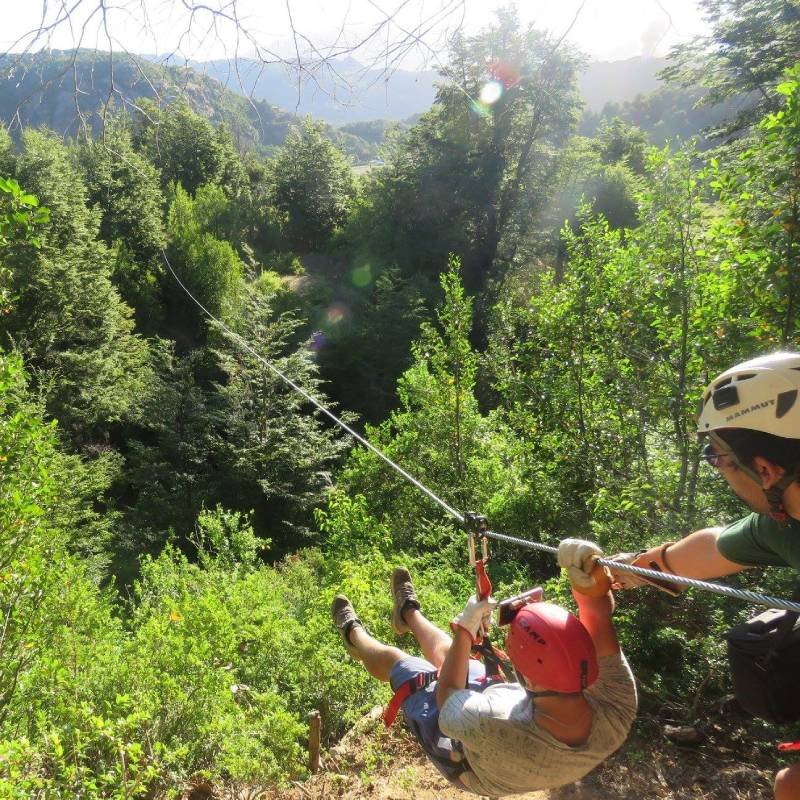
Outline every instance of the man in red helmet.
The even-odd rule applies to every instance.
[[[611,619],[614,607],[609,574],[593,564],[600,551],[593,543],[567,539],[559,548],[559,563],[568,570],[580,618],[549,602],[519,603],[505,643],[520,683],[490,682],[481,663],[469,658],[472,647],[490,620],[496,602],[471,597],[464,610],[451,621],[452,637],[434,626],[422,613],[407,570],[395,569],[392,578],[393,609],[392,626],[398,634],[413,632],[425,658],[419,658],[377,641],[367,632],[346,597],[337,594],[332,607],[333,618],[352,657],[362,661],[371,675],[390,683],[402,702],[406,721],[434,765],[454,784],[476,793],[495,797],[555,787],[576,781],[615,751],[624,742],[636,714],[637,700],[634,678],[621,652]],[[415,687],[402,696],[404,687]]]

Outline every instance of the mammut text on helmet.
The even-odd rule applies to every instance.
[[[769,399],[752,405],[748,408],[737,411],[731,414],[726,417],[726,423],[755,411],[770,407],[775,405],[775,399]]]

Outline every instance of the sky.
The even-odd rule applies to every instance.
[[[414,69],[424,66],[436,68],[447,34],[459,26],[474,33],[493,21],[493,9],[509,4],[495,0],[185,0],[76,0],[70,26],[64,20],[54,25],[50,35],[38,39],[34,50],[46,45],[58,49],[69,49],[78,44],[108,51],[110,39],[114,48],[147,54],[177,51],[186,58],[200,60],[230,56],[238,49],[239,55],[252,56],[257,45],[262,51],[290,57],[313,48],[322,53],[338,52],[376,33],[353,55],[360,60],[387,55],[403,56],[402,67]],[[578,15],[567,38],[594,60],[617,60],[640,55],[665,55],[671,45],[705,32],[695,0],[524,0],[516,5],[521,18],[560,37]],[[43,14],[47,24],[53,24],[65,4],[34,0],[0,0],[3,24],[0,33],[0,50],[20,50],[31,41],[24,34],[38,26]],[[240,23],[238,42],[234,24],[217,15],[215,27],[203,8],[210,6],[230,17],[235,11]],[[190,34],[185,5],[197,4]],[[409,34],[422,31],[421,43],[411,47]],[[299,34],[296,41],[291,33],[292,25]],[[107,12],[104,20],[99,10],[105,6]]]

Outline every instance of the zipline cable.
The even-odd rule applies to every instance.
[[[694,588],[768,607],[800,613],[800,603],[747,590],[740,589],[719,584],[621,563],[608,558],[598,558],[596,562],[617,571],[627,572],[663,582],[667,581],[690,588]],[[480,535],[528,548],[556,555],[559,548],[492,531],[482,531]]]
[[[214,315],[199,301],[193,295],[176,274],[163,248],[161,254],[167,268],[178,284],[192,301],[226,334],[263,364],[273,373],[364,446],[376,455],[456,519],[463,524],[464,517],[381,451],[334,414],[312,395],[297,384],[261,355],[242,337],[233,331]]]
[[[214,315],[192,294],[175,272],[164,250],[161,255],[169,272],[187,295],[222,331],[252,355],[275,375],[297,392],[326,416],[432,500],[462,525],[465,521],[465,517],[448,504],[327,408],[322,403],[292,380],[260,354],[242,337],[233,331]],[[694,588],[768,607],[800,613],[800,603],[719,584],[656,571],[601,558],[598,562],[613,569],[661,581],[666,580],[690,588]],[[492,531],[484,531],[481,535],[554,555],[558,552],[555,547]]]

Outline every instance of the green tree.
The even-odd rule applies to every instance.
[[[641,129],[624,121],[617,116],[612,119],[604,121],[601,125],[596,136],[595,147],[603,164],[610,165],[616,165],[622,163],[638,175],[644,174],[646,157],[649,147],[646,135]]]
[[[647,501],[634,500],[629,509],[643,516],[630,524],[652,529],[657,524],[656,507],[677,526],[694,517],[698,458],[691,425],[694,409],[692,401],[708,368],[708,349],[716,334],[704,328],[700,286],[710,266],[705,234],[708,212],[702,201],[704,190],[691,150],[668,157],[666,153],[652,153],[648,170],[654,180],[638,192],[640,226],[623,234],[585,208],[575,228],[564,227],[567,264],[562,282],[556,283],[546,274],[539,276],[536,294],[521,281],[518,296],[509,297],[497,308],[490,351],[499,396],[518,437],[526,439],[538,459],[552,466],[560,496],[557,502],[580,525],[598,513],[599,497],[629,492]]]
[[[233,247],[226,241],[222,241],[206,230],[204,223],[209,224],[208,205],[204,200],[205,195],[200,192],[200,199],[195,200],[178,184],[173,187],[173,199],[169,210],[167,227],[170,240],[168,255],[170,263],[178,278],[198,301],[216,318],[226,312],[228,302],[232,300],[241,283],[243,272],[242,263]],[[178,320],[190,321],[194,327],[188,334],[196,341],[204,336],[206,320],[205,314],[188,298],[182,289],[171,279],[166,290],[166,294],[171,307],[180,310]]]
[[[338,437],[338,430],[321,424],[319,413],[263,363],[263,358],[309,393],[326,402],[311,352],[303,342],[298,347],[296,332],[301,323],[288,314],[276,315],[272,309],[273,297],[256,284],[247,288],[245,299],[234,328],[249,347],[215,329],[211,342],[223,377],[215,386],[218,407],[223,409],[224,427],[217,427],[213,450],[221,471],[220,492],[227,507],[255,511],[254,521],[258,531],[271,537],[279,554],[295,548],[310,531],[311,511],[322,503],[331,484],[330,475],[345,447],[345,442]]]
[[[133,149],[128,118],[118,117],[106,122],[103,137],[84,141],[78,151],[79,160],[85,171],[89,203],[100,210],[101,216],[99,236],[114,250],[115,258],[113,280],[125,301],[135,309],[139,329],[150,333],[156,330],[163,311],[159,288],[163,273],[162,250],[166,245],[163,217],[164,197],[160,187],[158,172],[148,160]]]
[[[381,272],[370,291],[353,303],[352,313],[349,318],[316,331],[314,344],[321,373],[330,384],[329,393],[342,407],[361,415],[372,424],[378,424],[396,404],[395,390],[398,378],[411,364],[411,344],[418,334],[420,324],[426,315],[421,282],[405,278],[395,269]],[[368,264],[355,269],[362,272],[370,270]]]
[[[707,308],[717,315],[715,326],[726,343],[732,363],[749,346],[790,348],[797,339],[800,296],[800,143],[800,72],[796,68],[776,90],[784,102],[780,110],[764,118],[750,139],[741,142],[727,154],[711,160],[709,170],[711,186],[719,197],[723,211],[715,220],[712,230],[714,252],[727,274],[729,290],[722,305],[713,303],[715,285],[709,285]]]
[[[272,197],[274,205],[285,217],[284,233],[293,246],[311,250],[323,246],[330,238],[335,229],[343,224],[349,212],[354,193],[352,171],[344,156],[325,136],[323,125],[306,118],[300,125],[291,129],[284,144],[275,156],[272,163],[273,184]]]
[[[15,312],[0,322],[2,333],[18,347],[47,400],[48,411],[61,421],[64,432],[76,446],[107,443],[111,425],[135,415],[149,377],[146,343],[133,333],[132,310],[122,301],[111,281],[112,257],[107,247],[97,239],[99,214],[85,205],[86,189],[81,176],[63,145],[52,134],[24,131],[22,152],[17,161],[17,178],[50,208],[50,222],[41,237],[41,248],[10,255],[6,261],[13,274],[12,292],[16,295]]]
[[[160,173],[165,192],[172,183],[180,183],[189,194],[193,195],[199,186],[211,183],[220,183],[232,197],[246,188],[246,176],[228,128],[222,125],[216,129],[205,119],[194,112],[185,101],[179,101],[162,111],[150,102],[143,105],[144,113],[139,116],[134,140],[137,146],[144,151]]]
[[[794,0],[701,0],[698,4],[711,30],[709,35],[675,47],[669,56],[673,64],[663,71],[663,76],[685,88],[703,87],[708,90],[699,102],[704,105],[715,105],[734,98],[745,97],[749,100],[742,109],[740,103],[734,117],[719,127],[719,133],[734,133],[752,125],[768,113],[776,112],[781,102],[776,89],[786,70],[795,64],[800,43],[800,8]]]
[[[574,85],[578,59],[543,33],[522,26],[513,10],[498,11],[498,22],[475,36],[458,35],[453,41],[435,104],[405,138],[390,144],[387,169],[380,171],[368,194],[377,219],[367,228],[380,230],[378,243],[385,242],[382,256],[411,270],[427,269],[438,273],[445,267],[448,252],[455,252],[463,258],[465,287],[472,293],[482,288],[494,268],[501,272],[520,252],[530,253],[530,239],[552,195],[561,149],[578,118],[579,99]]]
[[[519,468],[522,458],[516,442],[497,414],[481,414],[475,393],[478,358],[468,339],[472,323],[472,300],[464,293],[458,260],[451,258],[449,270],[440,277],[444,296],[437,314],[437,325],[422,323],[419,340],[412,346],[413,363],[397,382],[400,406],[381,426],[367,428],[370,440],[456,510],[479,509],[492,516],[493,523],[501,526],[527,518],[544,483],[523,484]],[[348,492],[364,495],[370,508],[381,511],[390,526],[395,547],[418,549],[423,541],[432,546],[433,529],[423,534],[420,519],[437,520],[435,505],[369,451],[354,450],[341,476],[341,484]],[[452,538],[440,527],[436,527],[435,537]],[[438,519],[447,521],[446,531],[453,521],[441,512]]]
[[[218,432],[226,428],[225,411],[210,386],[210,374],[218,374],[206,350],[194,350],[184,356],[176,355],[172,342],[162,341],[152,347],[152,368],[156,378],[150,391],[143,399],[143,412],[140,426],[130,429],[126,443],[126,469],[116,488],[116,494],[124,499],[125,523],[115,544],[118,574],[127,580],[136,569],[138,557],[143,553],[157,554],[172,531],[183,543],[192,529],[198,513],[204,507],[212,507],[219,502],[216,447]]]
[[[49,209],[39,206],[38,197],[25,192],[14,179],[0,177],[0,314],[8,314],[11,310],[11,299],[12,273],[5,265],[5,260],[13,252],[28,247],[38,248],[41,243],[35,228],[49,221]]]

